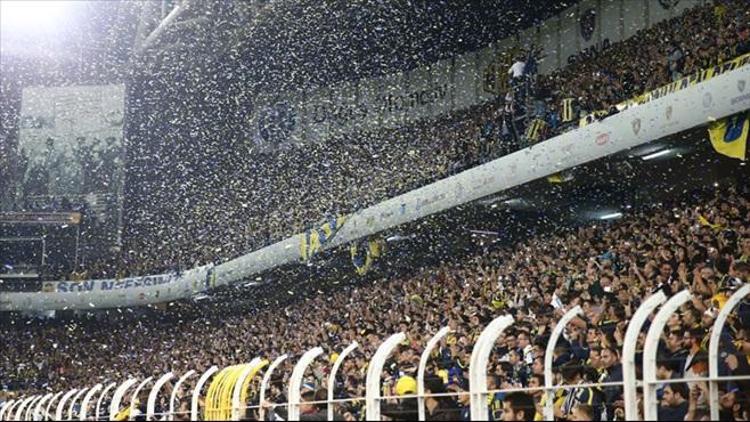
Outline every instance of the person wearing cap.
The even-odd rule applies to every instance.
[[[408,397],[395,400],[391,400],[381,403],[381,414],[394,420],[415,420],[418,418],[417,403],[417,397]],[[396,382],[393,392],[398,396],[416,395],[417,391],[417,382],[412,376],[401,376]]]

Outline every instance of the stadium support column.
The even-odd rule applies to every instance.
[[[729,315],[738,304],[746,297],[750,294],[750,284],[745,284],[731,296],[721,309],[712,328],[710,337],[708,354],[709,364],[709,403],[711,420],[719,420],[719,392],[718,385],[719,369],[718,350],[720,345],[721,335],[726,321]]]
[[[643,368],[644,396],[643,400],[644,406],[644,420],[656,420],[658,415],[658,401],[656,397],[656,361],[658,349],[658,345],[665,326],[670,316],[681,306],[690,300],[692,296],[688,290],[683,290],[670,298],[662,307],[654,318],[649,329],[644,347],[643,362]]]
[[[402,342],[406,339],[406,335],[402,332],[390,336],[387,340],[380,345],[369,364],[366,377],[366,395],[365,399],[366,409],[366,420],[380,420],[380,399],[381,395],[380,386],[380,381],[383,367],[386,361],[394,349]]]
[[[333,401],[335,397],[335,386],[336,376],[341,365],[346,357],[354,350],[358,347],[358,343],[354,340],[348,347],[343,350],[334,363],[328,379],[327,392],[327,410],[328,420],[334,420],[334,405]]]
[[[179,17],[190,5],[189,0],[184,0],[181,4],[177,4],[173,9],[144,40],[141,44],[136,46],[136,54],[139,55],[154,44],[157,40],[167,29],[172,23],[176,21]]]
[[[451,332],[450,327],[446,326],[439,330],[428,342],[421,356],[418,369],[417,376],[418,411],[418,416],[420,421],[426,420],[425,409],[425,401],[424,376],[427,364],[433,350],[441,340],[444,337]]]
[[[553,362],[553,355],[558,339],[569,322],[574,318],[578,316],[583,315],[583,311],[580,306],[576,306],[566,312],[557,324],[552,332],[546,348],[544,367],[545,389],[545,393],[547,397],[545,402],[544,415],[545,420],[550,421],[554,420],[554,396],[552,368]]]
[[[300,412],[299,407],[301,396],[300,391],[305,371],[315,358],[324,352],[320,346],[307,351],[301,358],[299,362],[295,365],[289,382],[288,393],[288,416],[287,420],[291,421],[295,421],[299,420]]]
[[[474,346],[470,360],[470,374],[471,420],[476,421],[489,420],[487,401],[488,394],[487,389],[487,366],[489,357],[496,340],[508,326],[512,325],[515,319],[510,315],[505,315],[495,319],[483,330]]]
[[[625,335],[622,355],[623,381],[623,392],[626,420],[639,420],[639,415],[637,399],[636,371],[635,360],[637,341],[644,323],[655,309],[666,301],[666,297],[662,290],[660,290],[645,300],[632,316]]]

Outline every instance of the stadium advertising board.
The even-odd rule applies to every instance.
[[[69,281],[47,282],[43,283],[43,290],[47,292],[57,292],[61,293],[74,292],[106,291],[121,290],[143,287],[157,286],[171,283],[180,278],[180,275],[176,274],[165,274],[149,276],[117,279],[88,280],[84,281]]]
[[[536,27],[527,29],[516,36],[499,41],[486,48],[404,72],[380,77],[322,87],[310,87],[292,92],[260,94],[257,99],[258,106],[248,120],[253,143],[257,151],[269,150],[285,143],[300,143],[321,140],[331,136],[384,127],[393,128],[421,119],[437,117],[455,111],[482,104],[504,94],[508,86],[508,70],[515,60],[526,57],[526,50],[533,46],[538,52],[538,72],[548,73],[573,62],[581,55],[587,57],[596,56],[639,30],[678,15],[687,9],[701,4],[702,0],[687,0],[659,3],[649,7],[648,2],[627,0],[584,0]],[[603,25],[602,21],[615,24]]]

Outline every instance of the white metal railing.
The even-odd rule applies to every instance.
[[[677,309],[692,299],[689,290],[682,291],[667,299],[661,290],[645,300],[633,315],[625,335],[622,356],[623,382],[564,385],[552,385],[552,353],[559,337],[569,322],[583,313],[579,306],[568,310],[558,322],[551,334],[545,357],[545,384],[539,387],[487,390],[487,365],[496,340],[504,330],[513,324],[513,318],[508,315],[497,317],[480,334],[473,348],[470,364],[469,391],[437,394],[425,393],[424,372],[433,350],[451,330],[444,326],[428,342],[421,356],[417,376],[417,394],[397,396],[381,395],[381,377],[383,366],[390,355],[406,338],[405,333],[396,333],[385,340],[373,355],[368,366],[365,397],[334,399],[335,380],[339,367],[347,356],[358,347],[357,343],[350,344],[335,361],[329,375],[327,400],[308,403],[327,405],[329,420],[333,420],[334,406],[364,400],[367,420],[380,420],[380,405],[384,400],[417,398],[419,420],[425,420],[424,403],[426,397],[458,397],[469,394],[472,420],[486,420],[488,416],[487,397],[497,392],[509,393],[514,391],[550,393],[559,388],[622,387],[626,420],[638,420],[641,416],[637,401],[637,387],[643,387],[643,415],[646,420],[657,419],[656,385],[680,382],[707,382],[710,387],[709,407],[713,419],[717,419],[720,405],[718,398],[719,382],[749,380],[750,376],[719,376],[719,342],[728,316],[739,302],[750,294],[750,283],[743,286],[730,297],[718,315],[711,332],[709,346],[709,377],[656,380],[656,354],[661,335],[668,319]],[[112,383],[103,388],[102,384],[53,393],[33,395],[9,400],[0,406],[0,420],[73,420],[77,415],[81,420],[102,419],[100,409],[109,391],[115,389],[109,404],[108,418],[112,420],[123,408],[130,407],[132,416],[139,391],[152,381],[152,377],[141,380],[131,378],[120,384]],[[199,420],[199,402],[204,386],[220,370],[215,365],[202,374],[192,389],[190,412],[175,409],[178,392],[187,379],[196,375],[195,371],[188,371],[177,380],[170,396],[168,409],[156,413],[156,403],[163,386],[176,377],[170,372],[155,381],[148,398],[146,419],[151,420],[158,418],[173,420],[176,415],[189,416],[193,420]],[[234,386],[232,400],[225,410],[231,410],[231,420],[239,420],[245,410],[258,410],[262,416],[266,413],[265,396],[272,374],[288,357],[282,354],[266,369],[261,383],[259,404],[250,406],[240,402],[241,389],[247,387],[245,380],[261,362],[260,358],[254,359]],[[299,420],[300,389],[305,370],[324,350],[317,347],[306,352],[296,364],[288,384],[288,403],[270,405],[274,407],[287,406],[289,420]],[[646,337],[643,360],[643,382],[636,381],[635,364],[636,345],[643,325],[659,306]],[[129,403],[120,404],[129,389],[137,384],[137,388],[128,397]],[[546,405],[543,413],[546,420],[552,420],[551,407]],[[90,418],[89,404],[97,397],[95,414]],[[74,405],[82,398],[80,411],[75,415]]]

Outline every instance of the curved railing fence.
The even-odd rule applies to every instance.
[[[668,319],[681,306],[691,300],[692,295],[687,289],[668,298],[660,291],[646,299],[633,315],[625,335],[622,353],[623,382],[566,385],[554,382],[551,356],[559,338],[570,321],[582,313],[579,307],[572,308],[559,320],[548,342],[544,367],[545,385],[531,388],[489,390],[487,383],[488,362],[497,338],[515,323],[511,315],[500,316],[485,326],[474,345],[469,367],[469,391],[459,393],[425,394],[424,372],[435,348],[451,328],[443,327],[426,344],[419,363],[416,395],[382,396],[381,372],[391,353],[406,339],[405,333],[395,333],[382,342],[368,364],[365,398],[336,399],[336,377],[342,363],[359,346],[354,343],[345,348],[335,360],[327,379],[327,400],[306,403],[327,405],[328,419],[332,420],[337,406],[354,401],[363,402],[367,420],[380,420],[382,402],[386,400],[416,398],[419,420],[425,420],[425,398],[439,396],[469,396],[471,420],[488,420],[488,395],[500,392],[543,392],[548,395],[543,413],[545,420],[554,420],[551,398],[559,388],[622,388],[626,420],[656,420],[658,403],[656,392],[658,384],[707,382],[710,389],[709,405],[711,419],[719,419],[719,383],[746,379],[750,380],[750,376],[719,376],[719,342],[726,320],[736,305],[750,294],[750,284],[743,286],[732,295],[719,313],[712,328],[708,346],[709,377],[659,380],[656,375],[656,361],[658,345]],[[285,354],[270,361],[257,357],[250,362],[221,368],[213,366],[201,374],[192,370],[180,375],[169,373],[157,378],[117,380],[107,384],[73,386],[72,390],[25,396],[5,402],[0,409],[0,420],[116,420],[133,419],[141,397],[147,397],[145,420],[240,420],[250,411],[257,411],[262,419],[272,407],[284,406],[289,420],[300,420],[301,388],[305,371],[324,351],[318,346],[303,354],[295,364],[287,385],[287,403],[247,406],[250,391],[260,397],[259,403],[265,403],[271,382],[279,366],[288,358]],[[636,345],[638,337],[649,320],[642,361],[642,381],[636,378]],[[155,410],[159,398],[168,403],[159,413]],[[638,388],[642,389],[642,406],[638,399]],[[188,399],[191,407],[182,406]]]

